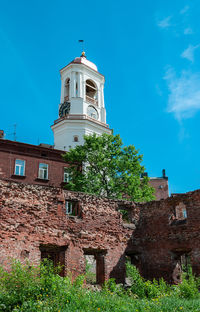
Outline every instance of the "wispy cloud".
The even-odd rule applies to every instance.
[[[181,8],[180,14],[184,14],[190,9],[189,5],[186,5],[182,10]]]
[[[172,16],[169,16],[165,18],[164,19],[159,21],[157,24],[159,27],[165,29],[163,28],[167,28],[171,26],[171,20]]]
[[[182,58],[186,58],[187,59],[193,63],[194,61],[194,53],[196,49],[200,47],[199,43],[198,45],[194,46],[193,45],[189,45],[189,46],[186,50],[185,49],[181,55]]]
[[[193,117],[200,109],[200,73],[192,73],[188,71],[183,71],[178,78],[173,68],[169,68],[166,73],[164,78],[167,83],[169,91],[168,103],[167,112],[173,113],[176,119],[180,122],[184,119]]]
[[[184,29],[184,33],[185,35],[189,35],[193,34],[193,32],[192,28],[189,27]]]

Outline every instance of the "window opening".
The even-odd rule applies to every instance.
[[[78,136],[74,136],[74,142],[78,142],[79,141]]]
[[[171,214],[169,218],[170,222],[171,225],[175,225],[184,224],[187,222],[187,210],[184,204],[182,203],[178,203],[180,204],[176,206],[173,214]]]
[[[172,279],[175,284],[177,284],[181,282],[181,274],[184,272],[188,274],[189,274],[190,262],[190,258],[189,251],[182,251],[178,250],[180,251],[174,251],[172,252],[173,266],[174,268],[172,274]]]
[[[70,78],[66,79],[65,83],[64,96],[64,101],[68,101],[69,99],[70,85],[70,79],[68,79]]]
[[[176,219],[182,220],[187,218],[187,213],[185,205],[182,203],[179,204],[179,205],[175,207],[175,211]]]
[[[41,255],[41,260],[44,261],[44,259],[47,259],[53,262],[54,267],[61,266],[60,276],[64,276],[65,270],[65,253],[67,246],[46,245],[45,245],[41,245],[40,247]]]
[[[86,100],[91,103],[96,105],[98,104],[97,97],[97,88],[94,82],[90,80],[86,80]]]
[[[96,282],[96,260],[94,255],[85,255],[85,269],[86,283],[89,284],[94,284],[92,285],[96,284],[97,280]]]
[[[66,210],[66,214],[68,215],[72,215],[73,214],[72,203],[73,202],[66,201],[65,206]]]
[[[118,211],[121,213],[123,222],[126,223],[133,223],[133,216],[131,207],[121,206],[120,204]]]
[[[69,181],[69,170],[68,172],[69,168],[68,167],[64,167],[64,182],[68,183]]]
[[[25,161],[23,160],[16,159],[15,162],[15,175],[24,176],[25,174]]]
[[[141,254],[137,252],[127,252],[126,255],[126,262],[128,262],[132,265],[136,267],[139,271],[141,274],[142,270],[142,265]],[[124,279],[127,280],[125,281],[129,283],[130,282],[128,282],[129,278]]]
[[[43,179],[48,179],[48,164],[40,163],[39,166],[38,178]]]
[[[103,284],[105,281],[105,255],[106,251],[91,249],[85,249],[84,252],[85,262],[86,278],[86,282],[89,284]]]
[[[79,203],[78,201],[74,201],[66,200],[65,203],[65,211],[67,216],[76,216],[80,217],[81,216],[81,212]]]

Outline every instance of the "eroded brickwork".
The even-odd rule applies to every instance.
[[[97,270],[97,280],[100,284],[106,279],[113,277],[119,282],[123,282],[125,275],[125,260],[128,255],[133,263],[137,266],[145,278],[158,278],[163,277],[170,282],[178,282],[179,278],[181,265],[191,263],[194,272],[200,275],[200,190],[175,196],[167,199],[143,204],[136,204],[126,201],[118,201],[101,198],[81,193],[67,191],[60,188],[19,183],[4,180],[0,180],[0,263],[9,268],[10,257],[19,259],[23,262],[28,258],[31,263],[39,263],[41,259],[49,255],[53,258],[54,262],[61,262],[64,266],[65,270],[63,274],[70,272],[75,276],[85,271],[85,255],[92,255],[96,258]],[[66,202],[72,202],[76,216],[66,214]],[[122,217],[124,209],[124,220]]]
[[[85,262],[84,253],[90,254],[94,254],[99,265],[98,270],[103,273],[98,273],[100,282],[110,277],[115,277],[117,281],[122,282],[124,278],[125,269],[124,264],[124,255],[127,244],[131,237],[132,233],[132,229],[123,227],[122,215],[117,211],[119,204],[115,201],[99,198],[81,193],[70,192],[57,188],[34,185],[26,185],[22,183],[16,183],[0,180],[0,221],[1,225],[0,236],[0,263],[7,267],[9,263],[9,257],[19,259],[23,261],[27,258],[34,263],[39,263],[42,253],[48,252],[48,248],[61,248],[66,249],[64,258],[65,270],[65,274],[69,271],[75,275],[85,272]],[[77,201],[79,205],[79,217],[73,216],[67,216],[65,212],[65,200]],[[132,210],[136,210],[134,203],[132,203]]]
[[[158,278],[163,277],[170,282],[176,282],[177,277],[175,268],[181,265],[181,261],[186,258],[192,265],[194,273],[200,275],[200,247],[199,243],[200,239],[200,190],[178,195],[164,200],[138,205],[140,209],[140,220],[135,231],[134,230],[133,238],[129,243],[128,251],[131,251],[132,255],[137,255],[137,264],[140,269],[142,274],[147,278]],[[189,263],[182,263],[187,265]]]

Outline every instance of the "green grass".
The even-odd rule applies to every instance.
[[[134,267],[128,265],[127,270],[133,282],[132,286],[129,290],[125,291],[122,286],[116,285],[112,279],[105,283],[102,291],[96,292],[87,289],[84,285],[85,276],[79,276],[73,283],[69,276],[63,278],[58,275],[51,263],[48,262],[38,267],[30,267],[30,264],[22,265],[18,262],[13,262],[11,273],[6,272],[3,268],[0,268],[0,311],[5,312],[13,311],[18,312],[22,311],[27,312],[51,312],[93,312],[97,311],[110,312],[143,312],[147,311],[156,312],[170,312],[181,311],[200,312],[200,298],[198,290],[199,281],[190,275],[187,279],[183,277],[183,283],[178,286],[169,286],[163,280],[156,282],[145,281]]]

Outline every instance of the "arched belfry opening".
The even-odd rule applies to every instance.
[[[87,81],[86,79],[86,101],[96,105],[98,105],[97,89],[96,85],[92,80],[88,79]]]
[[[70,80],[68,77],[65,82],[64,97],[64,101],[68,101],[69,100],[70,88]]]

